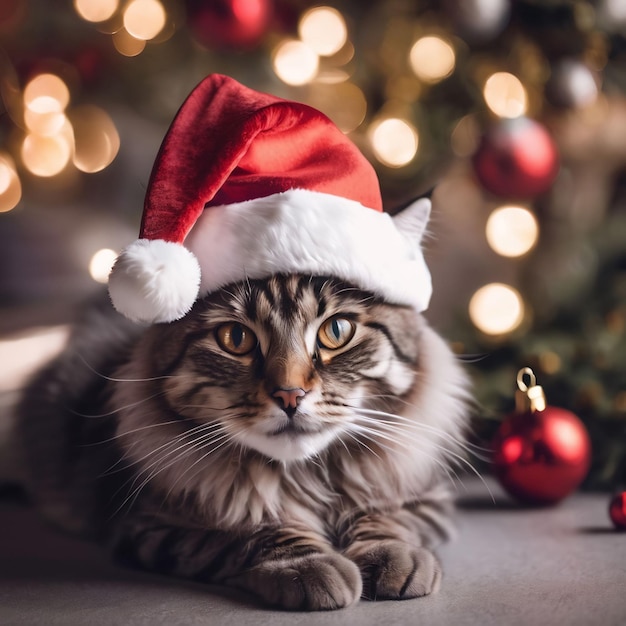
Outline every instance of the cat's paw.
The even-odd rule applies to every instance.
[[[359,550],[349,556],[360,568],[363,580],[363,597],[372,600],[395,599],[407,599],[426,595],[436,592],[440,585],[442,576],[440,563],[432,552],[423,548],[415,548],[395,539],[370,543],[366,549]]]
[[[261,597],[263,601],[272,606],[289,610],[304,610],[311,611],[340,609],[356,603],[361,598],[362,586],[361,573],[355,564],[341,555],[317,553],[296,559],[264,562],[238,576],[234,583],[244,587]]]

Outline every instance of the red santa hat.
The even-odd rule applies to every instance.
[[[430,202],[423,198],[394,218],[383,212],[378,180],[372,167],[351,141],[323,114],[308,106],[254,91],[225,76],[211,75],[198,85],[183,104],[166,135],[154,165],[145,200],[140,237],[121,252],[109,276],[109,292],[116,310],[134,320],[148,322],[170,322],[185,316],[197,299],[233,282],[267,277],[276,273],[300,273],[341,278],[396,303],[426,309],[431,295],[431,279],[419,245],[430,213]]]

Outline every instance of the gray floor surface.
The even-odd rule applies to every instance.
[[[581,625],[626,626],[626,533],[614,531],[607,515],[607,494],[576,494],[556,507],[545,509],[522,509],[506,498],[497,485],[488,482],[495,496],[495,504],[483,484],[469,480],[459,490],[459,537],[440,551],[445,571],[443,588],[436,596],[402,602],[364,602],[343,611],[311,614],[279,612],[258,607],[251,599],[230,591],[172,580],[117,567],[99,547],[62,535],[42,524],[33,511],[11,498],[0,498],[0,625],[30,625],[148,626],[209,625],[265,626],[400,625]]]

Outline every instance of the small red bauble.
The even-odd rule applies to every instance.
[[[210,48],[220,48],[224,47],[242,49],[252,48],[257,44],[268,29],[272,14],[272,0],[187,0],[188,20],[192,31],[196,39],[203,45]]]
[[[554,181],[559,169],[559,160],[558,151],[554,142],[547,130],[542,124],[525,117],[520,117],[513,119],[503,119],[486,131],[473,158],[474,171],[479,181],[485,189],[496,196],[518,198],[531,198],[546,192]]]
[[[492,445],[494,472],[502,485],[510,495],[522,502],[535,505],[553,504],[563,499],[579,486],[588,472],[591,460],[591,446],[588,434],[582,422],[571,412],[558,407],[546,406],[542,388],[535,385],[535,376],[529,368],[525,368],[518,373],[518,384],[521,395],[518,391],[516,411],[505,419],[497,432]],[[525,385],[524,378],[527,374],[530,378],[530,385]]]
[[[626,490],[620,493],[615,495],[612,499],[609,506],[609,515],[616,529],[626,531]]]

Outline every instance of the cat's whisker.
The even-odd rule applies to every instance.
[[[228,433],[208,433],[196,439],[186,443],[167,453],[151,463],[140,471],[132,482],[129,488],[129,493],[122,503],[115,512],[114,515],[127,506],[131,508],[141,492],[155,477],[175,464],[195,450],[223,440],[228,437]],[[162,461],[175,452],[179,452],[174,458],[169,460],[165,465],[161,465]],[[139,485],[135,485],[143,476],[144,477]],[[209,451],[203,458],[209,455]]]
[[[344,434],[348,436],[355,441],[357,445],[364,448],[368,451],[374,456],[381,461],[383,461],[379,454],[375,452],[372,448],[358,438],[356,432],[348,428],[344,429]]]
[[[226,431],[225,427],[218,423],[209,423],[200,425],[176,437],[156,448],[137,461],[138,463],[142,462],[162,450],[163,454],[158,457],[148,468],[168,457],[189,445],[194,443],[201,439],[216,435],[221,435]],[[168,451],[167,448],[173,448]]]
[[[491,498],[495,503],[495,498],[488,484],[478,470],[467,459],[451,450],[434,442],[430,443],[447,456],[450,457],[458,463],[460,467],[463,466],[468,469],[479,478],[487,490]],[[371,423],[379,427],[386,426],[390,426],[390,423],[380,422],[376,420],[371,420]],[[401,438],[396,442],[400,445],[408,445]],[[426,429],[437,434],[441,434],[441,432],[436,429]],[[361,418],[367,419],[367,416],[361,414]],[[393,414],[388,414],[387,416],[393,417]],[[417,425],[419,423],[412,423],[413,425]],[[419,424],[421,426],[425,426],[427,425]]]
[[[201,463],[208,457],[224,446],[229,445],[232,441],[232,435],[226,432],[219,437],[208,441],[198,441],[187,450],[186,454],[193,452],[200,451],[209,446],[212,446],[210,450],[202,455],[190,465],[187,466],[183,472],[178,475],[165,495],[163,499],[163,506],[179,482],[192,468]],[[185,484],[185,486],[199,474],[205,468],[201,467],[190,476]],[[218,443],[217,447],[212,445]]]
[[[351,453],[347,445],[343,439],[343,438],[340,437],[338,440],[339,442],[343,447],[350,458],[353,458]]]
[[[184,440],[195,437],[199,433],[220,427],[219,423],[208,423],[206,424],[201,424],[180,434],[157,447],[152,449],[147,453],[141,457],[132,461],[129,465],[139,465],[151,457],[158,455],[162,451],[165,455],[157,456],[157,460],[152,462],[146,469],[148,469],[160,460],[176,452],[180,447],[184,447]],[[173,449],[166,453],[168,447]],[[181,446],[176,447],[179,443]],[[205,435],[210,433],[205,432]]]
[[[167,469],[192,452],[200,450],[219,442],[223,442],[231,437],[230,433],[225,429],[215,433],[208,433],[186,443],[177,450],[179,454],[168,462],[163,468],[159,469],[158,474],[163,469]],[[220,448],[225,443],[219,443],[221,444],[211,449],[207,454],[202,457],[203,459],[211,453]],[[159,463],[163,461],[165,457],[159,459]]]
[[[358,419],[372,425],[379,429],[384,429],[398,434],[399,435],[404,435],[412,429],[418,434],[421,434],[419,426],[424,426],[417,423],[395,424],[374,419],[361,414]],[[450,455],[461,461],[469,463],[465,458],[457,454],[452,450],[450,448],[431,440],[429,443],[445,454]],[[445,437],[445,433],[434,430],[434,433]],[[456,445],[456,442],[452,442]]]
[[[219,413],[222,417],[224,412],[229,411],[236,410],[240,410],[243,406],[239,403],[232,404],[220,407],[206,404],[205,402],[201,404],[185,404],[180,406],[180,412],[185,411],[190,409],[195,410],[199,410],[210,411],[212,414]],[[201,416],[196,415],[194,419],[201,419]]]
[[[448,477],[450,483],[454,483],[453,474],[458,482],[463,483],[454,470],[447,465],[440,459],[420,449],[408,446],[405,442],[392,439],[389,440],[398,445],[404,454],[412,456],[416,452],[420,452],[439,467]],[[398,454],[398,449],[381,443],[380,438],[380,433],[358,425],[357,432],[373,443],[375,443],[380,447],[393,455]],[[364,445],[360,440],[359,444]]]
[[[484,360],[488,357],[489,354],[481,353],[479,354],[457,354],[456,356],[458,360],[464,363],[469,364],[473,364],[478,363]]]
[[[392,431],[397,438],[389,436],[389,440],[393,441],[402,448],[412,453],[418,452],[426,456],[444,470],[449,477],[451,471],[458,480],[460,480],[457,474],[449,463],[444,463],[443,460],[436,456],[431,454],[425,450],[424,442],[420,439],[416,439],[412,437],[406,438],[406,432],[401,426]],[[368,427],[375,435],[382,436],[380,428],[388,429],[394,425],[378,422],[375,420],[367,420],[376,427],[374,428]],[[430,446],[433,447],[445,457],[451,450],[433,441],[429,441]],[[364,416],[360,416],[362,420]]]
[[[77,354],[78,357],[90,371],[100,378],[107,381],[123,383],[130,382],[152,382],[167,379],[176,378],[178,375],[167,375],[142,378],[118,378],[109,376],[95,369],[86,359],[82,354]]]
[[[480,460],[489,460],[480,456],[475,452],[472,445],[448,432],[441,429],[431,424],[427,424],[393,413],[353,406],[345,405],[362,415],[372,415],[389,419],[395,422],[401,422],[410,427],[424,431],[428,431],[441,436],[450,441],[465,451],[475,456]],[[489,452],[485,448],[480,451]]]
[[[391,453],[396,454],[398,450],[382,443],[378,440],[382,438],[396,444],[404,453],[412,455],[418,452],[426,456],[429,460],[433,462],[441,468],[449,478],[450,482],[454,482],[452,478],[451,473],[456,477],[457,481],[462,482],[455,471],[449,465],[445,464],[442,460],[430,454],[421,448],[409,443],[402,439],[397,439],[382,435],[379,431],[357,424],[352,424],[358,428],[358,433],[363,435],[369,440]]]
[[[159,392],[123,406],[118,407],[102,414],[85,414],[75,410],[68,406],[67,410],[74,415],[88,419],[98,419],[108,417],[126,411],[149,401],[155,398],[164,396],[165,392],[161,391]]]
[[[418,409],[417,405],[406,400],[389,394],[369,394],[366,396],[359,398],[359,400],[372,400],[389,398],[389,399],[402,404],[412,409]],[[471,448],[473,454],[481,460],[489,460],[479,456],[473,451],[475,450],[481,453],[491,454],[491,449],[490,448],[478,445],[464,439],[461,442]],[[415,420],[411,420],[403,416],[394,414],[398,420],[407,420],[412,422]],[[470,433],[474,433],[470,425],[465,425],[465,429]],[[355,400],[354,398],[345,398],[346,401]],[[363,410],[360,406],[358,410]],[[469,397],[467,400],[471,400]]]
[[[195,418],[188,417],[186,418],[181,418],[168,421],[160,421],[155,423],[142,426],[122,432],[119,432],[113,436],[106,439],[80,445],[79,447],[87,448],[101,445],[115,441],[129,435],[146,430],[156,429],[157,428],[174,424],[178,424],[182,422],[195,421]]]
[[[368,418],[374,424],[379,424],[387,428],[395,428],[403,432],[411,431],[419,435],[428,432],[432,433],[440,437],[447,443],[451,443],[456,448],[458,448],[478,459],[485,462],[490,458],[478,454],[462,441],[446,432],[435,428],[430,428],[429,425],[425,425],[418,422],[411,422],[410,420],[405,423],[396,423]],[[442,450],[452,452],[447,446],[439,446]],[[365,419],[364,414],[360,418]]]
[[[372,423],[391,424],[395,424],[398,426],[404,426],[408,428],[412,428],[417,432],[430,432],[443,437],[448,440],[462,447],[465,445],[462,441],[450,433],[442,430],[429,424],[426,424],[391,413],[376,410],[357,407],[350,407],[363,418],[370,416],[374,416],[385,419],[376,420],[370,417]]]
[[[125,462],[132,456],[132,448],[139,446],[139,440],[133,441],[126,449],[119,459],[111,466],[106,471],[101,473],[100,477],[106,476],[124,471],[131,466],[140,464],[151,456],[153,456],[163,449],[176,444],[182,442],[185,437],[194,431],[206,427],[204,423],[171,440],[150,451],[139,459],[135,459],[130,462]],[[116,435],[113,439],[122,439],[126,436],[145,429],[150,429],[159,426],[178,424],[182,420],[175,420],[167,422],[161,422],[145,426]],[[113,469],[122,463],[125,463],[121,468]]]
[[[132,449],[138,445],[139,441],[134,441],[124,450],[113,464],[99,474],[97,478],[101,479],[109,475],[115,474],[125,470],[127,466],[125,463],[130,456]],[[120,469],[115,469],[116,467],[121,465]]]

